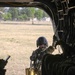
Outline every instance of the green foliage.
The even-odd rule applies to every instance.
[[[37,17],[38,21],[39,19],[40,21],[43,16],[43,11],[41,9],[37,9],[39,10],[36,10],[35,17]]]
[[[33,18],[35,13],[35,8],[29,8],[30,16],[31,17]]]
[[[16,20],[18,17],[18,11],[19,13],[18,8],[14,7],[10,7],[8,12],[12,15],[12,20]]]
[[[32,20],[32,24],[34,24],[33,20],[35,13],[35,8],[29,8],[30,13],[30,17]]]
[[[43,17],[49,17],[49,16],[44,10],[43,15]]]
[[[3,14],[3,19],[6,20],[11,20],[12,18],[10,13],[5,13],[7,14]]]
[[[30,14],[29,8],[28,8],[22,7],[24,8],[19,9],[19,15],[23,15],[26,14],[29,18]]]
[[[18,20],[22,21],[27,20],[28,20],[28,18],[26,14],[25,14],[18,16]]]
[[[32,19],[32,25],[34,23],[33,20],[34,18],[38,18],[36,19],[40,20],[44,17],[48,17],[48,15],[42,10],[37,8],[31,7],[21,7],[23,8],[19,7],[8,7],[10,8],[6,7],[7,8],[3,7],[0,7],[1,8],[0,11],[0,19],[9,20],[19,20],[23,21],[26,20],[24,21]],[[3,17],[3,18],[2,19],[2,17]]]

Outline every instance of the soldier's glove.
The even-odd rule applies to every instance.
[[[54,50],[53,46],[49,46],[46,51],[48,52],[46,53],[52,53]]]

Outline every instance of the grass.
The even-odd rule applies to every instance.
[[[39,36],[45,36],[47,39],[49,43],[50,46],[52,44],[53,30],[52,25],[32,25],[28,24],[30,25],[25,24],[21,24],[15,25],[14,23],[12,24],[1,23],[0,26],[0,58],[1,58],[5,59],[9,54],[11,57],[8,62],[8,63],[5,68],[6,70],[7,68],[6,75],[25,75],[25,68],[28,68],[30,64],[30,60],[29,58],[31,54],[33,51],[34,50],[37,48],[36,45],[36,41]]]

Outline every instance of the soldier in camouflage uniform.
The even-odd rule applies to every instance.
[[[34,69],[38,70],[38,69],[40,69],[41,61],[43,57],[46,53],[50,53],[51,52],[52,53],[53,52],[53,47],[52,46],[48,47],[48,42],[47,42],[47,39],[45,37],[39,37],[36,42],[37,47],[39,47],[35,51],[33,51],[32,55],[30,56],[30,59],[32,61],[32,66],[34,67]],[[48,47],[48,48],[47,47]],[[52,50],[51,49],[52,49]]]

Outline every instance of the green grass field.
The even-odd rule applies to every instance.
[[[7,69],[6,74],[7,75],[25,75],[25,68],[29,67],[30,62],[29,58],[31,54],[33,51],[34,50],[37,48],[36,45],[36,41],[39,36],[45,36],[47,39],[49,43],[50,46],[52,44],[53,30],[52,25],[47,24],[49,25],[46,25],[45,24],[43,25],[44,24],[40,25],[35,24],[37,25],[24,24],[20,24],[16,25],[15,23],[13,24],[0,24],[0,58],[1,58],[5,59],[9,54],[11,57],[8,62],[8,63],[5,68]]]

